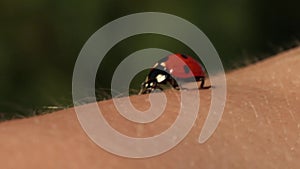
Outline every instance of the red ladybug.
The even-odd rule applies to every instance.
[[[174,88],[178,90],[179,90],[179,87],[176,81],[176,80],[185,81],[185,82],[194,80],[202,82],[201,83],[199,89],[206,89],[210,87],[204,87],[205,79],[205,74],[204,70],[201,65],[201,64],[191,57],[183,54],[172,54],[158,61],[153,67],[150,71],[146,78],[145,82],[142,83],[142,87],[140,93],[141,94],[151,93],[153,91],[158,88],[158,89],[163,90],[160,86],[160,84],[166,84],[167,82]]]

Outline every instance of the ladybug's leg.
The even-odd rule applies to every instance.
[[[152,79],[150,80],[149,80],[145,82],[142,83],[141,89],[139,93],[140,94],[147,94],[152,92],[156,89],[164,90],[159,86],[159,85],[157,81],[154,79],[154,80]]]
[[[154,83],[154,84],[153,88],[152,86],[153,90],[158,89],[162,91],[164,90],[160,87],[160,86],[156,80]]]
[[[153,92],[155,89],[158,89],[162,91],[164,90],[162,89],[157,81],[158,80],[153,80],[155,81],[150,82],[150,86]]]
[[[195,80],[200,81],[200,84],[199,89],[208,89],[212,86],[206,86],[205,88],[204,84],[205,86],[205,78],[204,77],[200,77]]]
[[[174,89],[179,90],[180,90],[180,89],[175,79],[170,76],[168,79],[168,81]]]
[[[164,90],[158,85],[157,84],[156,88],[162,91]]]
[[[202,79],[199,81],[201,81],[200,85],[200,89],[203,89],[204,88],[205,80],[204,78],[200,78]]]

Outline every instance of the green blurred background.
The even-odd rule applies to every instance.
[[[161,1],[153,0],[99,0],[83,1],[75,0],[71,1],[57,0],[29,0],[25,1],[15,0],[1,0],[0,5],[0,16],[1,20],[0,35],[0,120],[37,114],[43,111],[43,107],[52,105],[65,107],[71,105],[71,81],[74,64],[83,44],[95,31],[105,24],[124,15],[140,12],[151,11],[158,11],[173,14],[186,19],[199,27],[208,37],[212,42],[220,55],[226,70],[230,70],[259,60],[278,52],[298,45],[300,36],[300,24],[299,1],[295,0],[276,1],[244,0],[215,1],[205,0],[174,1],[168,0]],[[117,44],[107,55],[110,59],[104,59],[102,66],[96,85],[100,90],[109,88],[113,68],[117,66],[119,61],[134,51],[151,47],[163,48],[175,52],[193,54],[187,46],[173,39],[157,35],[139,35],[124,40]],[[103,95],[102,100],[110,96]],[[132,85],[135,89],[138,85]]]

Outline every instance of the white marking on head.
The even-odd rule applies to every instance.
[[[170,75],[173,71],[173,69],[170,69],[169,73],[170,71]]]
[[[159,83],[165,80],[166,79],[166,75],[158,74],[156,77],[157,82]]]
[[[148,83],[147,84],[146,82],[145,87],[148,87]]]
[[[152,87],[154,83],[152,81],[150,84],[151,88]]]
[[[165,62],[161,62],[160,64],[162,67],[166,67],[166,66]]]

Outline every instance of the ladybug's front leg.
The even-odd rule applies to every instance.
[[[180,89],[175,79],[170,76],[168,79],[168,81],[174,89],[179,90],[180,90]]]
[[[159,89],[159,90],[163,91],[163,89],[157,84],[155,87],[155,89]]]

